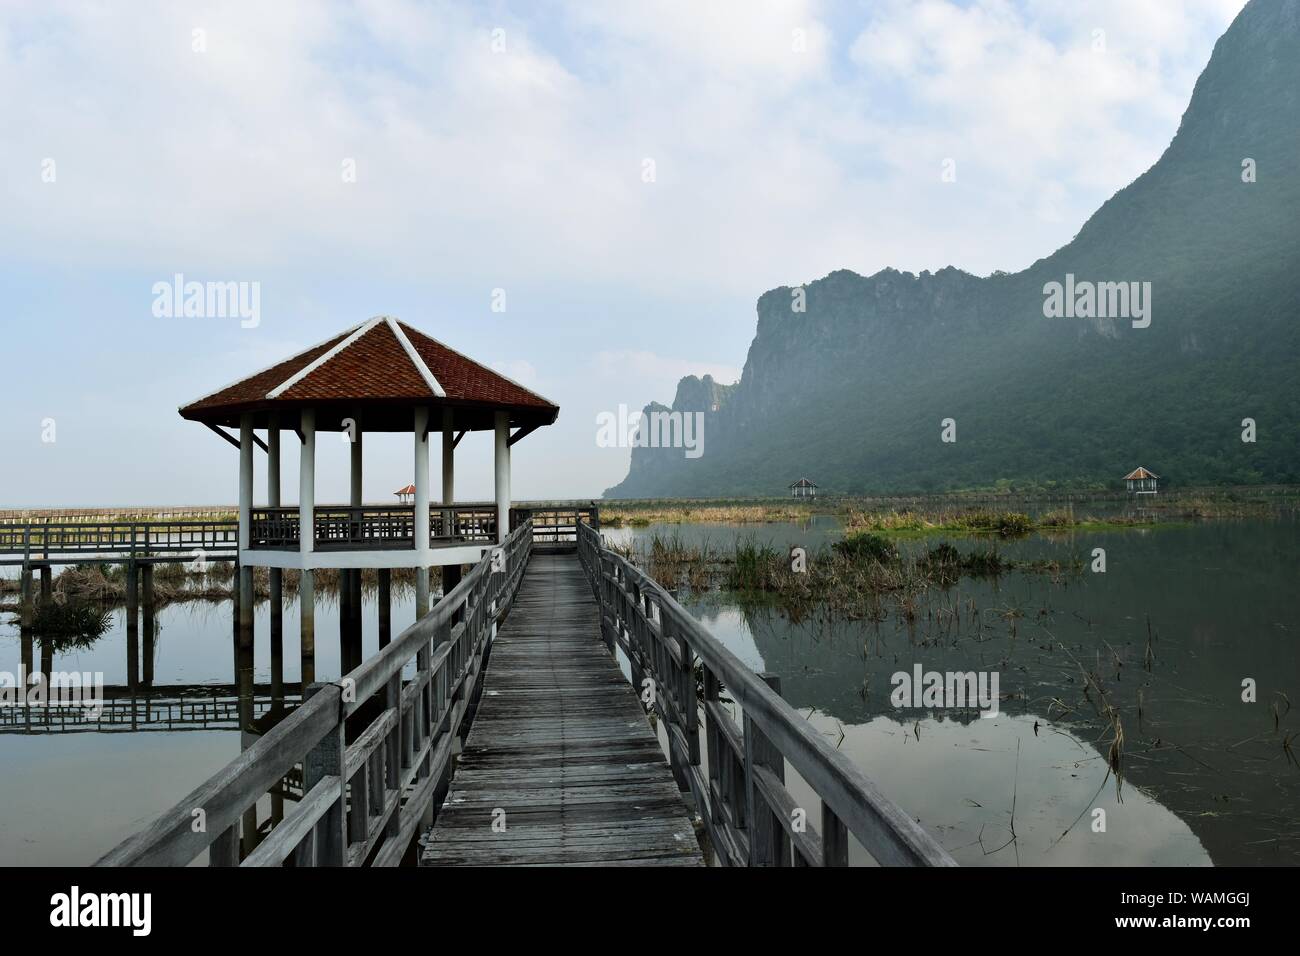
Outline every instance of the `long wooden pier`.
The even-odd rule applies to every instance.
[[[298,709],[162,816],[101,859],[99,865],[185,865],[203,857],[216,866],[573,865],[698,865],[705,861],[726,866],[845,866],[852,838],[881,865],[953,866],[940,844],[780,697],[776,676],[754,674],[642,570],[607,547],[592,524],[579,522],[566,554],[534,546],[534,517],[528,517],[425,615],[337,682],[311,685]],[[303,796],[266,828],[258,821],[257,804],[269,794],[284,793],[289,779]],[[796,773],[815,796],[812,807],[801,805],[785,784]],[[192,826],[199,810],[207,826]]]
[[[423,851],[420,865],[704,865],[704,859],[681,793],[636,694],[600,641],[600,612],[576,554],[543,554],[532,557],[509,619],[494,640],[482,701],[457,766],[456,775]]]

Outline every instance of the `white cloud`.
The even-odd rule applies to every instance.
[[[1084,4],[1044,0],[875,0],[869,5],[827,0],[524,4],[381,0],[187,4],[139,0],[129,17],[98,4],[0,5],[0,128],[1,274],[15,288],[27,343],[58,335],[87,416],[114,394],[113,417],[160,428],[158,413],[390,306],[416,325],[439,319],[439,337],[474,343],[473,354],[563,405],[561,422],[518,447],[536,494],[571,494],[618,481],[626,460],[594,446],[594,414],[613,405],[670,400],[681,376],[706,373],[730,383],[740,369],[689,358],[693,353],[739,359],[753,327],[752,304],[765,289],[816,279],[835,269],[1019,269],[1066,242],[1100,203],[1154,162],[1168,142],[1212,46],[1244,0],[1098,0]],[[235,330],[149,323],[149,283],[177,272],[204,279],[262,281],[267,321],[241,355]],[[169,357],[138,395],[105,378],[103,352],[152,349]],[[498,345],[474,323],[487,289],[506,286],[528,319]],[[57,476],[37,449],[21,464],[33,497],[44,497]],[[75,435],[117,440],[112,421],[67,422],[68,450]],[[22,368],[14,392],[43,404],[41,379]],[[228,477],[210,468],[212,484],[202,497],[230,498]],[[118,496],[156,494],[126,472]],[[941,161],[956,159],[957,182],[941,183]],[[207,29],[207,53],[191,50],[193,28]],[[225,455],[221,443],[198,434],[194,447]],[[657,182],[641,181],[643,158],[656,159]],[[57,161],[57,182],[41,182],[43,159]],[[1106,30],[1106,54],[1090,50],[1094,28]],[[506,52],[492,53],[492,29],[505,30]],[[357,182],[342,181],[343,160],[356,160]],[[68,471],[66,501],[77,501],[76,469]],[[806,30],[807,49],[793,49],[794,29]],[[84,461],[114,452],[83,446]],[[116,288],[139,281],[138,300]]]
[[[816,3],[569,4],[551,26],[568,32],[562,44],[528,21],[463,5],[372,0],[356,8],[299,3],[215,6],[202,18],[175,4],[159,3],[127,20],[87,7],[9,9],[0,55],[0,85],[25,92],[0,103],[7,141],[3,198],[17,227],[2,240],[9,255],[53,257],[72,264],[220,270],[254,280],[263,271],[341,260],[369,275],[599,279],[641,287],[698,285],[750,296],[839,268],[1018,267],[1070,237],[1088,211],[1154,161],[1173,130],[1214,32],[1236,2],[1069,4],[892,0],[869,8],[869,22],[834,26]],[[934,230],[963,220],[954,192],[936,189],[938,162],[948,155],[959,159],[959,182],[977,189],[969,221],[1001,220],[999,236],[971,229],[942,251]],[[1072,201],[1046,224],[1036,216],[1045,182],[1065,184]],[[1097,57],[1087,47],[1094,22],[1107,28],[1108,53]],[[44,186],[37,175],[42,157],[58,159],[59,183]],[[830,69],[835,49],[851,50],[857,73]],[[195,19],[208,30],[208,52],[190,50]],[[491,28],[506,30],[507,52],[491,52]],[[641,182],[643,158],[656,159],[658,182]],[[341,182],[342,160],[355,159],[358,182]],[[807,51],[790,49],[794,29],[806,30]]]

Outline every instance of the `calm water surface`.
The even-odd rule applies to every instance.
[[[0,865],[87,865],[174,804],[239,753],[239,735],[235,730],[200,730],[0,734]],[[152,653],[154,685],[231,684],[234,663],[230,601],[177,603],[159,610]],[[53,670],[103,672],[106,685],[124,685],[127,680],[127,639],[124,610],[117,609],[110,631],[88,648],[54,654]],[[316,679],[337,679],[339,667],[337,603],[318,597],[316,611]],[[264,601],[256,610],[255,682],[270,682],[269,607]],[[284,611],[285,681],[298,681],[300,674],[297,604],[291,602]],[[16,626],[0,626],[0,671],[17,673],[21,660],[21,638]],[[395,634],[415,620],[413,596],[394,586],[392,621]],[[378,651],[377,610],[370,598],[364,612],[364,653],[368,656]],[[39,666],[39,643],[33,655]]]
[[[1008,558],[1090,559],[1093,547],[1106,548],[1107,572],[1063,575],[1012,572],[995,579],[970,579],[922,596],[910,621],[893,607],[877,622],[814,613],[797,622],[768,604],[717,593],[678,595],[692,612],[751,667],[781,675],[783,695],[966,865],[1297,864],[1300,860],[1300,769],[1288,758],[1281,741],[1300,730],[1300,710],[1287,714],[1286,698],[1300,706],[1300,587],[1300,523],[1285,517],[1020,540],[997,545]],[[235,731],[0,734],[0,865],[87,864],[166,808],[239,752]],[[233,667],[230,603],[185,603],[162,609],[152,650],[154,684],[229,684]],[[891,675],[917,664],[936,671],[997,670],[1004,698],[999,716],[895,709],[890,703]],[[798,543],[814,553],[842,535],[838,520],[826,516],[805,524],[656,526],[608,530],[611,541],[644,546],[654,534],[723,547],[742,537],[784,548]],[[118,610],[111,631],[88,648],[55,655],[55,670],[103,671],[108,684],[126,683],[125,616]],[[1124,728],[1123,785],[1106,778],[1110,728],[1082,694],[1082,667],[1096,672]],[[320,680],[338,676],[337,609],[328,602],[317,609],[317,673]],[[256,681],[269,682],[268,608],[257,607]],[[285,679],[298,679],[297,608],[285,610]],[[21,654],[17,627],[0,626],[0,670],[17,671]],[[410,594],[394,597],[394,631],[415,619]],[[364,616],[366,655],[377,650],[376,611],[369,602]],[[1242,703],[1242,680],[1257,681],[1257,703]],[[933,547],[940,538],[902,540],[904,551]],[[953,538],[959,550],[990,546],[987,540]],[[809,807],[817,804],[796,778],[791,789]],[[1105,832],[1093,832],[1094,809],[1105,810]],[[1153,636],[1151,670],[1144,669],[1149,622]]]
[[[1300,730],[1300,709],[1287,714],[1288,700],[1300,706],[1300,611],[1300,524],[1288,517],[1033,538],[995,544],[1006,558],[1091,561],[1093,548],[1106,549],[1107,573],[1042,574],[1015,571],[995,579],[966,579],[919,599],[913,620],[892,609],[881,621],[849,621],[823,612],[795,622],[771,605],[725,594],[678,595],[689,609],[752,668],[781,675],[783,694],[906,810],[930,829],[963,865],[1295,864],[1300,861],[1300,769],[1283,749],[1283,740]],[[927,671],[998,671],[1004,698],[1000,716],[896,708],[890,703],[891,675],[918,663]],[[719,546],[740,539],[815,550],[839,536],[838,521],[823,517],[805,526],[657,526],[609,531],[610,538],[644,547],[654,535]],[[1083,695],[1082,667],[1096,673],[1123,726],[1122,788],[1106,776],[1111,727]],[[994,546],[990,539],[950,538],[963,551]],[[904,551],[924,550],[943,538],[900,540]],[[1242,681],[1257,682],[1257,703],[1242,702]],[[1093,832],[1094,809],[1105,810],[1105,832]],[[1149,621],[1153,657],[1146,670]]]

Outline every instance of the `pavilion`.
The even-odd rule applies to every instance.
[[[806,477],[801,477],[800,479],[792,483],[788,487],[792,497],[815,497],[818,486]]]
[[[557,420],[559,406],[393,317],[377,316],[276,364],[180,408],[183,418],[203,423],[239,448],[239,628],[251,646],[254,567],[271,568],[274,642],[282,569],[299,570],[304,686],[314,678],[314,598],[313,571],[339,568],[344,673],[360,662],[360,569],[377,569],[380,586],[381,643],[385,643],[387,586],[393,568],[416,568],[416,614],[422,616],[429,611],[429,567],[442,567],[444,592],[458,581],[460,565],[475,563],[510,533],[511,446],[530,433]],[[377,432],[404,432],[412,435],[414,471],[411,504],[368,506],[362,502],[363,435]],[[489,431],[495,433],[495,502],[457,506],[454,495],[454,451],[467,431]],[[315,492],[316,442],[318,432],[346,432],[350,441],[351,500],[345,505],[318,505]],[[298,505],[282,507],[280,477],[282,433],[297,435],[300,454]],[[429,474],[429,432],[441,433],[441,496],[433,510]],[[255,445],[267,454],[266,505],[254,504],[253,459]],[[238,429],[238,441],[223,428]]]
[[[1144,467],[1140,466],[1122,478],[1126,483],[1127,491],[1139,495],[1147,494],[1154,495],[1158,493],[1158,483],[1159,477]]]

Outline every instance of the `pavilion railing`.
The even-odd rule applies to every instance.
[[[314,508],[314,549],[318,551],[408,549],[415,547],[415,510],[413,505],[377,506],[347,506],[319,505]],[[491,544],[496,541],[497,510],[495,504],[460,503],[449,506],[430,504],[430,545],[459,542]],[[250,513],[250,547],[254,549],[295,550],[300,547],[300,514],[297,507],[256,507]]]
[[[525,523],[478,563],[449,594],[385,648],[336,682],[311,685],[305,701],[291,714],[175,806],[97,861],[99,866],[177,866],[189,864],[206,852],[212,866],[398,865],[450,777],[454,744],[463,740],[481,689],[481,677],[495,623],[510,609],[531,550],[531,524]],[[301,774],[303,796],[268,833],[240,833],[245,812],[294,774]],[[404,670],[414,664],[414,674],[403,680]],[[504,550],[504,560],[493,560],[496,550]]]
[[[495,503],[480,503],[476,504],[460,504],[450,507],[435,504],[431,506],[430,531],[434,543],[441,541],[495,541],[497,536],[497,512]]]
[[[877,789],[873,782],[781,697],[775,676],[755,674],[645,573],[605,545],[594,527],[578,526],[579,556],[600,606],[602,636],[611,653],[618,647],[629,661],[633,686],[648,696],[666,734],[671,767],[681,789],[691,791],[719,861],[725,865],[771,866],[778,865],[847,866],[849,833],[882,865],[950,866],[956,863],[932,836]],[[820,798],[820,828],[814,827],[811,808],[801,808],[785,784],[787,762]],[[723,699],[724,691],[744,715],[738,727]]]
[[[300,513],[297,507],[256,507],[250,510],[250,547],[254,549],[283,550],[298,550],[300,546]]]
[[[410,549],[414,546],[415,518],[413,507],[396,506],[382,507],[352,506],[317,506],[314,510],[314,549],[320,551],[347,549],[379,550],[384,549]]]

